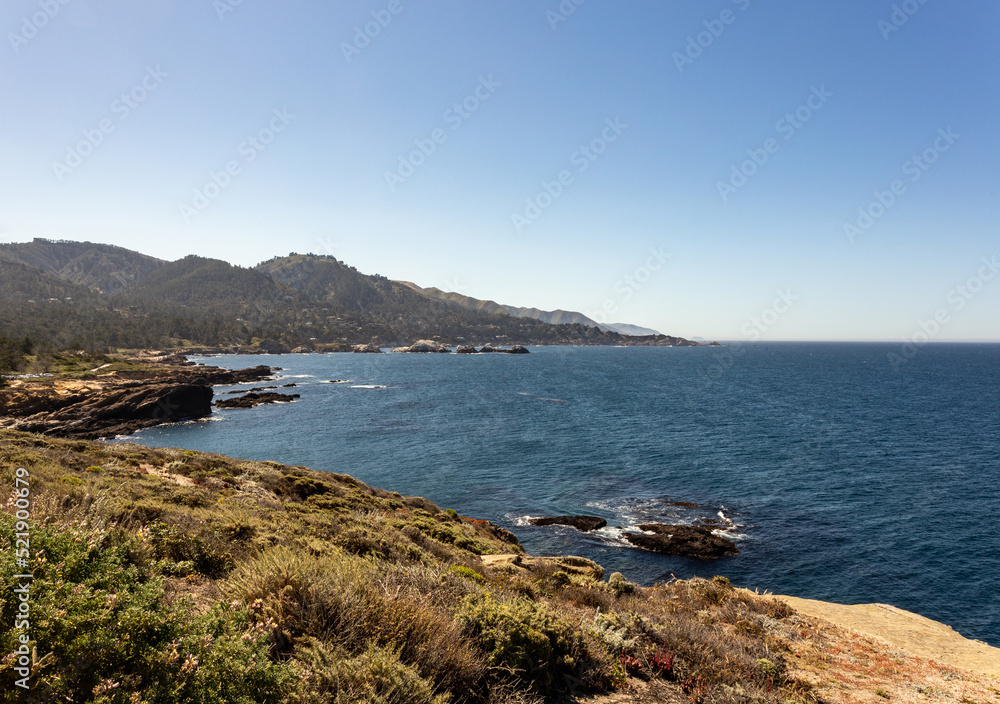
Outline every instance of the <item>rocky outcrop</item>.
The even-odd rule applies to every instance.
[[[520,345],[513,345],[510,349],[504,351],[510,354],[528,354],[529,350],[525,347]]]
[[[256,347],[258,352],[264,354],[286,354],[291,352],[291,349],[286,345],[277,341],[269,339],[266,339],[259,342]]]
[[[124,435],[161,424],[204,417],[212,412],[213,385],[234,385],[269,379],[275,369],[263,365],[247,369],[229,370],[214,367],[166,366],[96,375],[86,379],[50,378],[22,381],[0,391],[0,427],[71,438],[94,439]]]
[[[527,521],[532,525],[539,526],[563,525],[573,527],[583,532],[588,532],[602,528],[607,525],[607,521],[602,518],[590,516],[556,516],[554,517],[548,517],[532,518]]]
[[[232,409],[237,408],[242,409],[253,408],[259,405],[278,403],[289,403],[301,396],[298,394],[284,394],[272,392],[264,393],[248,393],[242,396],[236,398],[220,400],[215,403],[217,408]]]
[[[47,396],[34,399],[34,403],[25,404],[24,410],[31,412],[23,417],[3,418],[0,424],[17,430],[80,439],[95,439],[127,434],[160,424],[204,417],[212,412],[211,402],[213,394],[211,386],[179,383],[136,383],[126,384],[101,393],[82,393],[65,396]]]
[[[558,570],[571,574],[575,574],[599,580],[604,576],[604,567],[591,560],[577,556],[541,557],[510,553],[512,554],[482,555],[480,559],[489,567],[497,567],[503,565],[519,568],[531,572],[538,571],[540,567],[543,573]]]
[[[419,340],[408,347],[400,347],[393,349],[393,352],[404,353],[448,353],[452,350],[433,340]]]
[[[624,537],[635,546],[654,552],[704,559],[710,559],[739,554],[734,542],[726,538],[713,534],[711,527],[659,524],[640,524],[639,529],[647,533],[625,533]]]
[[[456,354],[473,354],[478,353],[478,350],[473,346],[464,345],[460,346],[455,350]]]
[[[351,346],[354,353],[382,353],[381,348],[377,345],[373,343],[368,343],[366,344],[359,344]]]
[[[481,346],[480,353],[497,353],[501,351],[493,346],[489,344]]]
[[[312,353],[313,350],[306,346],[299,346],[291,350],[291,354],[305,354]]]

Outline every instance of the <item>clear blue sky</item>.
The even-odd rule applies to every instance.
[[[746,0],[689,3],[584,1],[546,2],[506,3],[466,0],[350,2],[232,0],[6,0],[0,10],[0,92],[0,241],[22,241],[41,236],[118,244],[171,260],[193,252],[247,266],[289,251],[333,254],[362,270],[512,304],[572,310],[648,326],[673,334],[724,339],[911,339],[935,315],[945,314],[935,340],[1000,340],[1000,275],[981,262],[1000,255],[1000,5],[991,0],[903,2],[847,0],[838,3]]]

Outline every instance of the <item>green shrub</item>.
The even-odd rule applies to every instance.
[[[449,567],[449,571],[472,581],[482,584],[486,584],[486,579],[483,575],[468,567],[463,565],[454,565]]]
[[[486,593],[476,592],[464,598],[455,616],[466,632],[486,651],[488,665],[494,668],[511,672],[544,693],[552,692],[562,684],[563,676],[575,669],[577,657],[585,653],[581,636],[566,622],[548,610],[544,605],[521,598],[498,600]]]
[[[554,584],[558,586],[564,586],[569,585],[571,581],[570,576],[566,571],[558,570],[551,574],[551,579]]]
[[[307,638],[297,647],[295,655],[306,674],[303,684],[302,704],[353,704],[357,702],[376,704],[446,704],[450,699],[449,694],[435,694],[434,683],[422,677],[416,668],[401,661],[398,649],[380,647],[373,641],[369,641],[364,649],[353,657],[342,649],[329,646],[314,638]]]
[[[216,578],[223,576],[232,568],[234,562],[231,554],[225,550],[225,545],[221,540],[210,535],[203,536],[187,534],[176,527],[157,522],[150,528],[150,542],[156,558],[181,564],[189,564],[194,571],[209,577]]]
[[[780,675],[779,668],[770,660],[765,658],[761,658],[756,661],[765,679],[774,680]]]
[[[609,576],[608,585],[617,596],[620,596],[634,593],[637,588],[635,584],[629,581],[619,572],[615,572]]]
[[[125,702],[132,692],[140,692],[149,704],[184,702],[284,702],[295,678],[291,666],[274,663],[268,658],[269,638],[262,630],[251,628],[245,613],[219,607],[207,616],[195,617],[185,600],[165,600],[162,580],[145,573],[131,558],[144,552],[139,536],[123,529],[33,525],[30,597],[30,645],[38,654],[30,685],[36,701]],[[13,629],[19,582],[13,576],[25,570],[12,560],[0,563],[0,611],[5,630],[0,631],[0,649],[12,654],[22,631]],[[13,542],[15,522],[7,513],[0,513],[0,540]],[[11,660],[0,660],[0,675],[9,683],[16,679]]]

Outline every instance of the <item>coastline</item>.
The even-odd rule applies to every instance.
[[[323,560],[335,560],[341,570],[366,570],[366,581],[417,579],[392,599],[415,599],[409,610],[434,602],[448,625],[455,618],[495,618],[480,610],[494,603],[516,605],[527,619],[540,608],[544,623],[558,624],[560,648],[588,648],[570,660],[552,659],[543,680],[531,679],[535,688],[566,670],[567,684],[583,675],[568,663],[606,653],[588,668],[589,684],[564,701],[597,703],[679,701],[712,687],[736,696],[756,692],[765,702],[877,702],[887,692],[893,701],[924,701],[916,695],[924,690],[979,704],[1000,701],[1000,678],[962,655],[977,650],[987,657],[999,650],[967,640],[944,625],[889,607],[877,608],[948,639],[941,651],[911,648],[876,623],[877,639],[848,630],[861,625],[842,616],[859,608],[755,593],[732,587],[726,578],[679,580],[642,588],[590,561],[569,556],[533,557],[524,553],[515,535],[490,523],[443,510],[427,500],[369,486],[349,476],[268,462],[254,462],[194,451],[56,438],[0,429],[0,463],[7,474],[17,465],[29,468],[40,509],[49,511],[47,532],[67,520],[70,531],[82,514],[150,541],[144,550],[166,549],[166,563],[146,561],[147,569],[161,570],[172,597],[190,599],[194,614],[208,614],[230,590],[229,575],[254,574],[272,553],[299,564],[283,581],[319,568]],[[656,660],[668,650],[678,657],[677,671]],[[36,573],[35,590],[44,594],[47,576]],[[393,612],[374,612],[372,629]],[[606,694],[583,696],[586,689]]]
[[[203,385],[261,382],[276,369],[262,366],[239,371],[198,366],[177,357],[152,363],[152,370],[115,371],[93,369],[88,379],[63,379],[67,398],[77,400],[57,408],[45,435],[0,429],[0,450],[23,449],[9,455],[23,462],[28,447],[61,453],[62,475],[55,474],[48,490],[77,497],[84,488],[90,493],[105,472],[131,483],[162,482],[185,495],[177,501],[213,502],[197,496],[218,494],[219,506],[245,502],[273,509],[287,501],[287,494],[262,491],[258,481],[233,485],[226,467],[253,465],[292,479],[301,499],[310,499],[313,486],[332,480],[387,500],[395,512],[423,511],[433,522],[421,524],[416,544],[423,549],[449,534],[452,547],[479,544],[473,552],[450,552],[451,569],[464,566],[489,584],[538,583],[545,587],[535,598],[546,602],[565,589],[605,593],[616,584],[630,585],[625,574],[617,582],[598,565],[567,556],[535,557],[502,549],[504,540],[520,549],[516,537],[489,523],[442,511],[426,500],[368,487],[345,475],[333,475],[272,463],[252,463],[193,451],[159,450],[131,444],[107,447],[60,423],[67,408],[95,408],[103,397],[115,396],[122,385],[168,389],[200,377]],[[771,658],[783,660],[790,682],[805,682],[827,702],[882,701],[882,694],[864,698],[860,693],[885,692],[895,701],[924,701],[919,696],[925,691],[952,693],[957,701],[1000,702],[1000,649],[963,637],[946,625],[882,603],[853,606],[731,589],[727,580],[695,580],[676,580],[667,586],[678,593],[710,594],[705,613],[714,609],[714,601],[754,604],[767,616],[745,628],[760,629]],[[366,507],[362,514],[351,516],[350,549],[375,550],[385,542],[379,536],[388,515]],[[622,683],[631,689],[629,694],[619,693],[585,701],[615,702],[638,701],[637,696],[664,696],[657,687],[677,693],[677,682],[654,684],[637,665]],[[337,497],[310,506],[342,519],[355,510]],[[26,387],[51,391],[52,379],[43,379],[4,390],[21,395],[26,408],[32,408]],[[707,623],[715,637],[729,637],[730,629],[745,627],[724,620]],[[134,422],[175,422],[169,418],[126,417],[116,417],[115,431]],[[654,599],[659,588],[631,585],[618,598],[633,594]],[[597,621],[591,610],[562,606],[579,619]],[[159,514],[132,509],[126,515],[144,522]],[[134,488],[137,507],[149,504],[143,489]],[[213,589],[218,577],[197,577]],[[907,690],[909,680],[916,680],[923,689]],[[494,555],[481,552],[488,541],[501,540],[488,548]],[[858,675],[853,669],[858,662],[866,663]],[[181,593],[188,593],[188,587],[176,584]],[[139,453],[142,459],[121,461]],[[58,441],[62,437],[74,439],[73,443]],[[767,606],[778,600],[784,607]]]
[[[1000,679],[1000,649],[963,636],[948,625],[891,605],[879,603],[848,605],[781,595],[774,595],[804,616],[820,618],[840,626],[886,642],[919,657]]]

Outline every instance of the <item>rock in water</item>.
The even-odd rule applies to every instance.
[[[514,345],[508,350],[505,351],[510,354],[528,354],[529,350],[523,346],[519,345]]]
[[[528,521],[531,525],[540,526],[561,525],[565,525],[573,527],[583,532],[587,532],[599,529],[607,525],[607,521],[602,518],[590,516],[557,516],[553,517],[532,518]]]
[[[395,348],[392,352],[425,353],[447,353],[451,351],[439,343],[432,340],[419,340],[408,347],[403,347]]]
[[[236,398],[220,400],[215,403],[216,407],[229,409],[236,408],[252,408],[262,404],[281,403],[291,402],[295,399],[300,398],[300,394],[286,394],[267,392],[265,393],[248,393],[242,396]]]
[[[726,538],[714,535],[710,527],[657,524],[641,524],[638,529],[654,533],[653,534],[625,533],[624,537],[635,546],[654,552],[706,559],[710,559],[739,554],[734,542]]]
[[[473,354],[478,353],[478,350],[473,346],[464,345],[457,347],[456,352],[458,354]]]
[[[377,344],[373,343],[366,344],[361,344],[353,345],[352,348],[353,352],[358,353],[381,353],[382,351]]]

